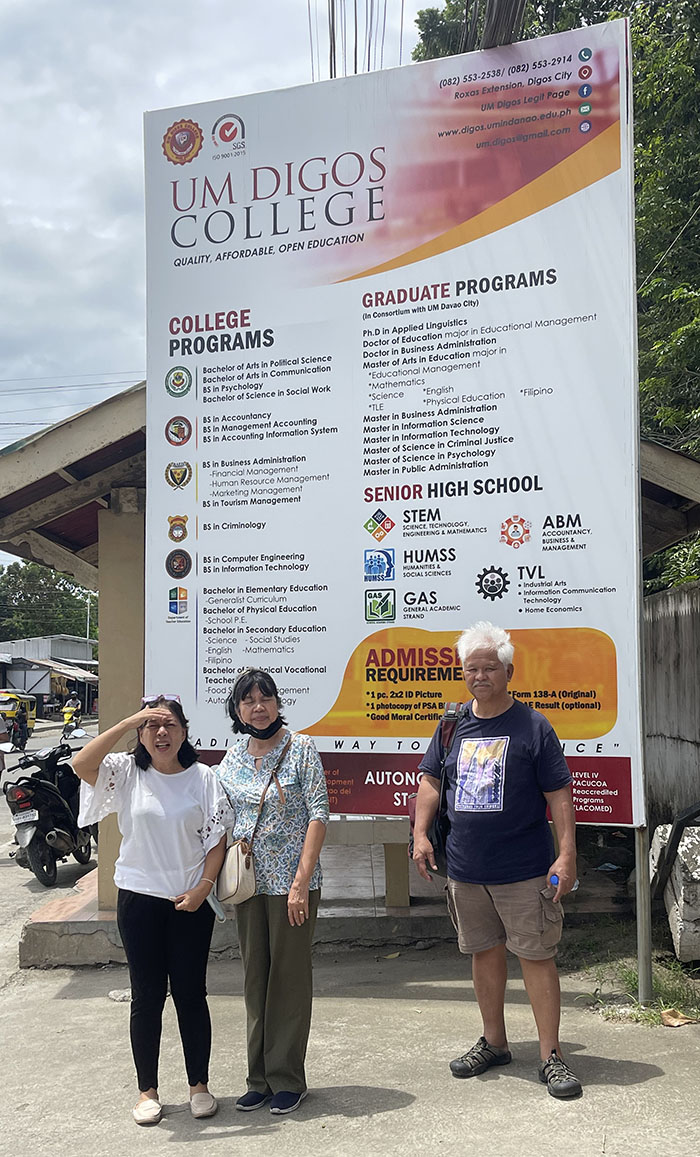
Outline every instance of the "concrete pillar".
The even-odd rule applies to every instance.
[[[144,558],[145,536],[145,489],[123,488],[111,491],[111,509],[100,510],[98,517],[99,537],[99,628],[100,652],[99,727],[102,732],[137,709],[143,692],[144,666]],[[117,893],[113,880],[114,867],[118,854],[121,837],[114,815],[100,823],[98,867],[98,905],[100,909],[115,910]],[[126,737],[116,750],[125,750],[133,743],[134,735]]]

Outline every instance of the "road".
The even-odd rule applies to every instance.
[[[94,868],[96,852],[88,865],[81,866],[71,857],[59,864],[57,884],[50,889],[41,885],[30,870],[19,868],[9,854],[13,846],[14,826],[3,794],[0,798],[0,989],[9,982],[18,969],[18,945],[22,927],[31,914],[45,901],[70,890],[83,875]],[[55,745],[59,740],[62,726],[57,722],[54,726],[39,725],[27,746],[27,752],[36,751],[44,747]],[[17,772],[6,770],[0,778],[1,785],[17,777]],[[16,754],[4,756],[8,769],[15,767],[17,758]],[[96,724],[89,724],[86,728],[90,734],[96,734]]]

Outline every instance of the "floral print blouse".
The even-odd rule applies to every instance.
[[[276,774],[284,794],[283,804],[274,779],[267,792],[253,845],[257,894],[279,895],[288,893],[295,876],[309,823],[316,819],[328,824],[329,808],[325,774],[313,739],[298,732],[292,736],[291,744]],[[250,838],[254,827],[263,790],[289,736],[285,731],[278,744],[264,756],[259,770],[247,749],[248,736],[242,736],[227,752],[222,762],[215,770],[234,806],[236,818],[232,839]],[[311,877],[310,889],[320,888],[322,876],[318,863]]]

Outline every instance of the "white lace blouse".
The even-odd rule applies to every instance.
[[[133,755],[113,752],[100,765],[96,786],[81,783],[79,825],[87,826],[115,812],[123,839],[113,875],[116,885],[122,889],[168,899],[176,897],[199,883],[207,853],[233,825],[234,815],[215,774],[208,766],[196,763],[178,773],[163,774],[150,767],[145,770],[137,768]]]

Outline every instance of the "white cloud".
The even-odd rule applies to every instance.
[[[308,83],[312,80],[307,0],[259,0],[254,4],[231,0],[0,0],[0,111],[3,127],[3,173],[0,194],[0,447],[82,409],[143,376],[145,369],[145,335],[142,124],[144,111]],[[401,0],[387,0],[384,66],[398,65]],[[403,62],[407,63],[416,40],[414,19],[421,2],[405,0]],[[309,0],[314,25],[324,37],[326,6],[322,0]],[[326,41],[318,52],[321,79],[328,75]],[[352,50],[348,39],[347,61],[351,72]],[[0,553],[0,566],[13,560]],[[361,22],[365,7],[357,0]]]
[[[311,82],[307,0],[257,0],[257,4],[218,0],[0,0],[0,111],[3,127],[3,175],[0,198],[0,447],[109,395],[110,388],[70,390],[70,380],[104,382],[117,371],[129,370],[136,382],[145,368],[142,115],[143,111]],[[387,0],[384,65],[397,65],[401,0]],[[415,40],[414,17],[420,3],[406,0],[403,62],[408,62]],[[309,0],[312,16],[323,37],[327,7],[321,0]],[[321,76],[327,76],[327,48],[320,44]],[[33,394],[33,390],[56,381],[60,389]],[[8,427],[9,420],[34,424]],[[362,21],[365,6],[357,2]]]

